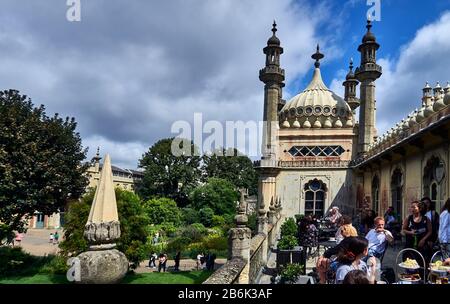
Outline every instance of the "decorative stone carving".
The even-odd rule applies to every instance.
[[[90,244],[94,245],[103,244],[107,244],[112,242],[120,238],[121,233],[120,228],[120,221],[110,221],[112,222],[92,223],[87,223],[85,226],[85,230],[84,235]]]

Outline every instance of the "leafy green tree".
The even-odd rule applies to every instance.
[[[56,113],[52,118],[46,115],[44,106],[35,107],[29,98],[15,90],[0,91],[0,221],[3,225],[1,230],[0,241],[6,238],[10,238],[14,230],[21,232],[25,231],[26,222],[36,211],[48,215],[62,210],[69,200],[77,199],[84,193],[87,180],[85,173],[88,164],[83,164],[87,151],[82,149],[81,139],[79,133],[75,132],[77,124],[74,118],[60,118]]]
[[[218,178],[210,178],[205,185],[197,187],[191,194],[190,198],[192,202],[191,206],[197,210],[208,207],[212,209],[214,213],[218,215],[235,214],[238,198],[239,200],[239,195],[232,183],[226,180]]]
[[[199,219],[198,211],[192,208],[184,208],[181,210],[182,214],[182,219],[184,224],[189,225],[191,224],[200,222],[200,217]]]
[[[237,188],[242,188],[249,189],[249,195],[257,194],[258,175],[250,158],[240,152],[236,149],[230,149],[221,148],[213,151],[211,155],[203,155],[203,169],[206,176],[210,178],[213,177],[225,179],[232,183]]]
[[[149,220],[144,211],[143,204],[138,196],[134,193],[116,188],[115,191],[117,203],[120,225],[121,223],[121,236],[117,242],[117,248],[125,254],[131,263],[131,268],[137,267],[140,261],[144,260],[148,255],[148,249],[146,246],[148,235],[148,230]],[[88,245],[84,237],[84,229],[88,218],[94,195],[94,189],[84,196],[81,201],[71,203],[66,216],[67,220],[65,226],[65,238],[60,245],[63,256],[76,256],[87,249]]]
[[[149,218],[151,224],[157,225],[165,223],[171,223],[175,226],[180,226],[182,219],[182,214],[180,208],[178,208],[176,203],[174,200],[167,198],[155,198],[149,200],[144,203],[144,208]]]
[[[198,148],[191,142],[186,140],[180,141],[179,139],[169,138],[160,140],[156,143],[145,153],[140,161],[139,166],[144,169],[144,176],[142,181],[138,186],[139,194],[146,199],[156,197],[166,197],[174,199],[181,208],[188,204],[188,194],[197,184],[201,176],[201,171],[200,166],[201,158],[198,154]],[[189,152],[178,156],[172,153],[172,146],[179,147]]]
[[[207,207],[200,209],[199,212],[200,222],[206,227],[211,227],[213,222],[214,212],[211,208]]]

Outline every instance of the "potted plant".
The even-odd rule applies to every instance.
[[[280,280],[280,284],[295,284],[297,281],[299,277],[304,271],[304,266],[297,263],[291,263],[293,264],[288,264],[282,268],[282,270],[280,274],[281,278]]]

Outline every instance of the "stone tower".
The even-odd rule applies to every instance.
[[[267,221],[267,213],[270,201],[275,199],[276,195],[276,177],[278,173],[277,164],[277,141],[279,125],[278,118],[278,111],[283,107],[282,92],[282,88],[286,85],[282,82],[285,80],[285,72],[280,66],[280,57],[283,52],[280,41],[276,35],[277,29],[275,20],[272,29],[273,35],[267,40],[267,46],[262,50],[266,56],[265,67],[259,71],[259,79],[265,84],[264,89],[264,105],[263,122],[264,120],[262,143],[262,156],[261,160],[258,195],[258,232],[265,233]]]
[[[286,85],[282,82],[285,80],[285,72],[280,66],[280,57],[283,52],[283,48],[280,45],[280,41],[276,35],[277,30],[275,21],[274,21],[272,30],[273,34],[269,39],[266,47],[262,50],[266,56],[266,60],[265,67],[259,71],[259,79],[265,84],[264,91],[264,108],[263,119],[266,124],[264,127],[263,140],[263,150],[262,148],[263,159],[275,159],[275,153],[274,138],[276,138],[276,132],[278,124],[278,110],[283,106],[282,95],[282,88]]]
[[[355,74],[357,80],[361,82],[360,93],[360,109],[359,130],[358,153],[363,155],[367,152],[370,144],[374,142],[374,137],[376,136],[375,121],[375,101],[375,80],[379,78],[382,74],[382,68],[376,62],[376,52],[380,46],[376,41],[376,38],[371,31],[372,25],[370,19],[367,22],[367,32],[363,38],[362,43],[358,48],[358,50],[361,54],[361,65],[356,69]]]
[[[345,87],[345,93],[344,100],[348,103],[351,108],[353,112],[360,106],[360,102],[358,98],[356,96],[356,88],[359,83],[355,76],[354,72],[353,71],[353,59],[351,59],[350,62],[349,71],[346,77],[346,81],[343,82],[343,86]]]

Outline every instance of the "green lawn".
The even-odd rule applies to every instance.
[[[212,273],[212,271],[181,271],[176,273],[172,272],[160,273],[156,272],[140,274],[134,274],[128,275],[124,278],[123,283],[128,284],[200,284],[208,278]]]
[[[164,273],[152,272],[154,273],[134,274],[130,274],[125,277],[123,281],[124,284],[200,284],[204,281],[211,275],[212,271],[197,271],[183,272],[184,271],[176,273],[168,272]],[[0,279],[0,284],[68,284],[68,282],[65,275],[57,275],[37,274],[32,276],[18,277],[9,277]]]
[[[12,277],[4,278],[0,279],[0,284],[65,284],[69,283],[67,280],[65,275],[57,275],[41,274],[37,274],[32,276],[18,277]]]

